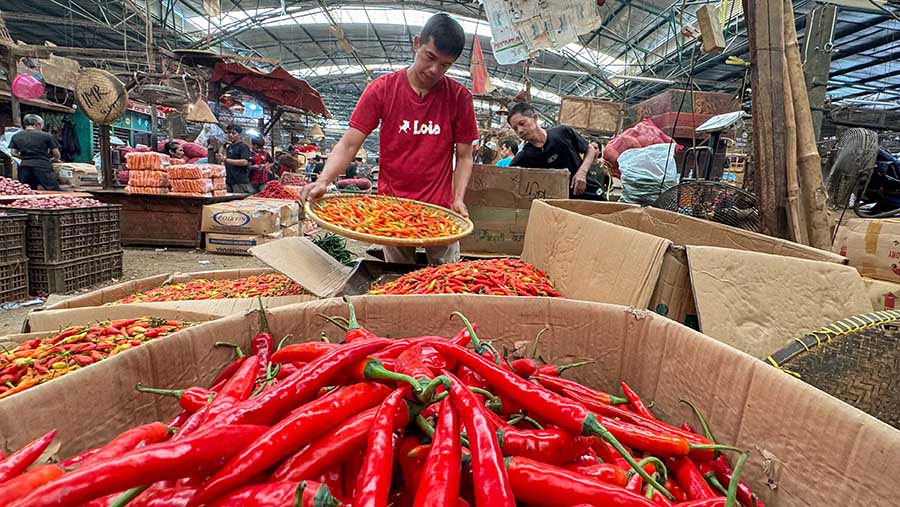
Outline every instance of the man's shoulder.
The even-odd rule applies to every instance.
[[[560,124],[552,127],[547,128],[548,135],[553,134],[560,135],[569,133],[572,129],[569,125]]]
[[[464,85],[452,78],[444,75],[443,79],[447,92],[452,95],[452,96],[470,100],[472,99],[472,95],[469,89]]]

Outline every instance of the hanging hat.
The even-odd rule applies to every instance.
[[[190,122],[199,123],[207,123],[216,124],[219,122],[208,105],[201,97],[196,102],[187,106],[185,113],[185,120]]]

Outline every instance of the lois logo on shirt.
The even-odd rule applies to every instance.
[[[439,124],[435,124],[431,121],[426,123],[416,120],[411,124],[409,120],[403,120],[403,121],[399,129],[399,133],[409,133],[412,127],[412,135],[438,135],[442,132]]]

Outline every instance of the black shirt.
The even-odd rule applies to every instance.
[[[570,171],[570,180],[578,171],[583,161],[584,154],[588,149],[588,142],[573,129],[569,126],[561,125],[547,129],[547,140],[541,149],[527,142],[510,163],[511,167],[538,168],[564,168]],[[601,199],[603,194],[601,185],[596,176],[589,171],[586,178],[587,182],[585,193],[577,196],[572,194],[572,190],[570,185],[570,198],[591,199]]]
[[[356,178],[358,173],[358,167],[355,163],[351,163],[346,170],[344,176],[347,178]]]
[[[248,166],[236,166],[226,163],[226,184],[231,185],[250,184],[250,177],[249,164],[251,164],[253,156],[250,147],[244,142],[239,141],[228,146],[226,153],[226,158],[231,159],[239,159],[248,161]]]
[[[35,168],[52,169],[51,154],[51,150],[60,148],[56,140],[51,134],[37,130],[22,130],[14,135],[8,147],[18,151],[22,162],[21,165]]]

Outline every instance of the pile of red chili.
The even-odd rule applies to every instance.
[[[289,191],[277,181],[270,181],[262,191],[254,195],[254,197],[263,198],[287,200],[297,200],[299,196]]]
[[[125,297],[111,304],[122,304],[144,302],[154,302],[238,298],[273,297],[306,294],[302,287],[283,275],[276,273],[235,279],[212,280],[208,279],[196,279],[180,283],[175,283],[152,289]]]
[[[561,297],[546,274],[540,270],[518,259],[494,259],[490,260],[466,261],[425,268],[409,273],[389,283],[372,287],[370,294],[381,295],[436,294],[455,293],[518,296],[536,296]]]
[[[359,196],[328,199],[314,209],[319,218],[337,226],[357,232],[385,237],[404,239],[424,239],[448,237],[462,232],[461,227],[446,213],[435,208],[424,206],[416,202],[376,196]]]
[[[7,397],[107,358],[156,338],[163,337],[193,324],[183,322],[143,317],[144,318],[109,321],[90,326],[74,326],[44,338],[37,338],[23,342],[14,348],[0,354],[0,399]]]
[[[321,506],[383,507],[391,506],[608,506],[641,507],[680,505],[684,507],[763,506],[739,477],[747,454],[741,453],[733,467],[723,453],[741,450],[714,443],[707,428],[701,435],[688,426],[677,427],[658,420],[634,391],[622,382],[624,398],[598,391],[559,376],[566,366],[538,363],[529,357],[508,362],[458,313],[465,326],[453,337],[422,336],[391,341],[359,326],[351,305],[348,318],[326,317],[345,329],[343,343],[311,342],[277,347],[268,331],[252,337],[252,354],[238,358],[207,388],[193,386],[170,392],[139,387],[140,391],[177,396],[182,411],[164,424],[153,423],[127,431],[105,445],[22,474],[54,437],[48,434],[0,462],[0,505],[7,498],[11,507],[146,506],[232,507]]]

